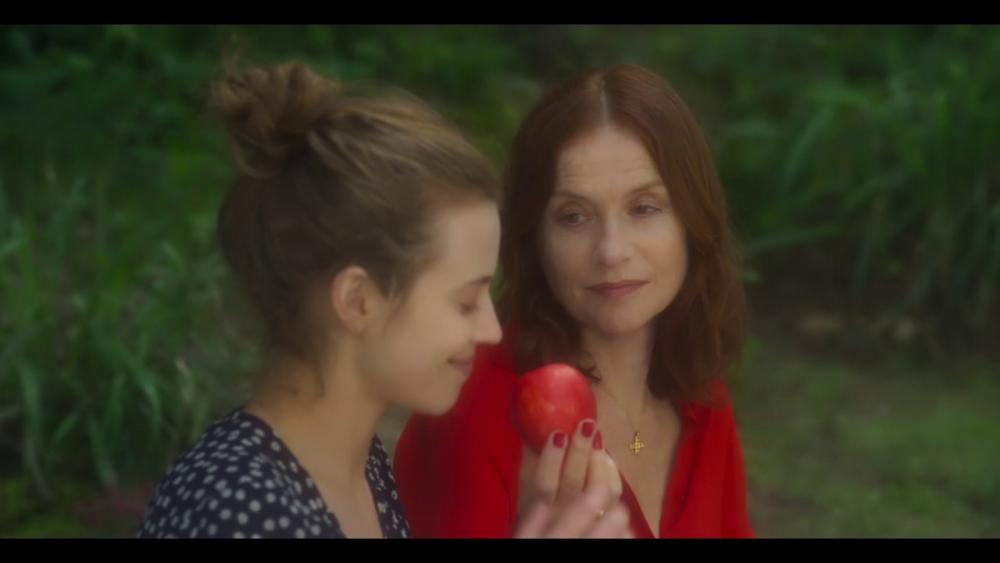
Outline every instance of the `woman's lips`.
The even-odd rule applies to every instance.
[[[619,298],[624,297],[633,293],[647,283],[643,281],[628,280],[624,281],[604,283],[591,286],[587,288],[607,298]]]

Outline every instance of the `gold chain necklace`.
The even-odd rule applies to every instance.
[[[619,401],[608,391],[601,386],[597,388],[602,391],[611,398],[619,409],[625,416],[626,422],[633,428],[633,437],[625,446],[637,457],[641,451],[647,445],[640,439],[639,426],[641,425],[642,415],[645,405],[645,400],[640,408],[639,419],[640,423],[634,426],[628,418],[628,414]]]

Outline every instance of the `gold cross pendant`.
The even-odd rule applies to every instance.
[[[641,448],[645,447],[645,443],[641,441],[640,437],[638,432],[635,432],[633,439],[628,445],[628,449],[635,455],[639,455]]]

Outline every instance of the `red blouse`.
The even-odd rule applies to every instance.
[[[398,441],[394,463],[399,493],[414,537],[510,537],[515,526],[522,444],[511,423],[509,402],[516,376],[507,350],[503,344],[480,349],[473,372],[453,409],[443,416],[413,415]],[[678,404],[683,426],[664,499],[659,530],[654,534],[628,484],[624,482],[623,500],[630,510],[632,531],[638,538],[699,537],[753,537],[747,516],[743,461],[731,404],[724,386],[719,386],[720,407],[712,408],[691,403]]]

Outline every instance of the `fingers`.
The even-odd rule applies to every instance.
[[[621,500],[621,480],[619,471],[611,458],[604,451],[591,451],[587,487],[572,500],[562,497],[552,504],[540,499],[535,501],[518,527],[515,538],[634,538],[631,530],[628,510]],[[558,456],[552,456],[547,461],[554,464]]]
[[[609,504],[611,490],[606,480],[598,483],[595,479],[595,484],[573,501],[565,504],[560,503],[564,508],[557,516],[548,533],[548,537],[569,538],[582,537],[589,533],[598,521],[607,516],[606,508]]]
[[[620,502],[616,502],[599,518],[585,537],[590,538],[622,539],[626,539],[634,537],[630,528],[629,512],[624,504]]]
[[[594,450],[593,446],[596,435],[596,422],[591,419],[585,419],[578,425],[567,450],[563,464],[561,477],[558,484],[557,498],[564,498],[570,500],[582,494],[585,485],[591,457]]]
[[[586,484],[585,489],[599,485],[608,487],[610,491],[610,497],[614,502],[621,497],[623,490],[622,480],[617,465],[607,452],[602,450],[593,450],[591,453]]]
[[[520,539],[534,539],[543,537],[549,525],[554,509],[549,505],[542,501],[537,501],[532,503],[531,507],[527,513],[518,525],[514,537]]]
[[[515,538],[630,538],[635,536],[630,529],[629,512],[621,500],[623,485],[618,467],[607,452],[598,448],[596,426],[590,420],[581,422],[571,440],[557,432],[550,437],[538,458],[535,470],[535,500],[517,528]]]
[[[562,511],[541,501],[536,501],[517,527],[515,538],[522,539],[553,538],[592,538],[629,539],[635,537],[630,528],[629,513],[623,502],[616,502],[607,511],[595,511],[594,506],[599,500],[589,499],[582,495],[576,502]]]
[[[555,502],[559,487],[560,475],[565,459],[567,435],[562,432],[554,432],[549,438],[538,459],[535,471],[535,492],[538,497],[551,504]]]

